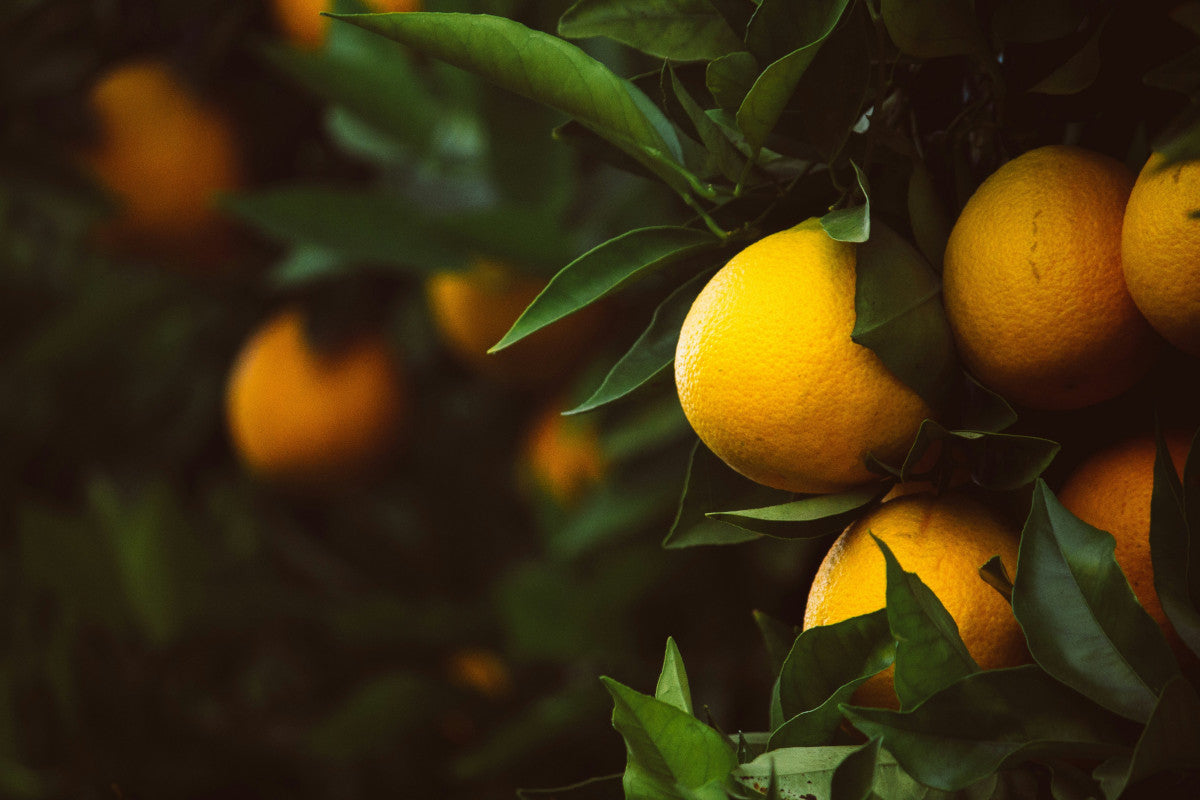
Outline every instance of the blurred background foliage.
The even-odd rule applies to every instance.
[[[494,261],[543,281],[573,256],[635,225],[678,223],[680,210],[664,190],[551,140],[556,115],[350,26],[336,24],[318,50],[288,44],[268,3],[225,0],[11,0],[0,9],[0,598],[0,795],[13,798],[510,797],[517,786],[555,785],[611,770],[623,753],[597,676],[606,672],[643,686],[657,673],[662,640],[673,634],[688,650],[693,678],[718,722],[753,724],[770,678],[748,609],[798,618],[815,552],[805,544],[664,553],[659,544],[673,518],[691,441],[668,378],[641,390],[641,401],[574,418],[566,434],[543,420],[586,399],[672,286],[651,278],[613,301],[566,374],[552,381],[514,381],[478,368],[440,338],[424,289],[431,274]],[[227,432],[224,395],[230,370],[248,336],[286,306],[305,309],[312,346],[331,350],[358,330],[380,330],[401,364],[407,408],[399,445],[369,472],[296,486],[243,466]],[[218,260],[105,248],[94,232],[119,204],[81,166],[81,154],[103,134],[87,99],[103,75],[133,59],[156,59],[232,123],[245,183],[221,199],[235,242]],[[565,2],[430,2],[433,10],[481,10],[552,31]],[[588,47],[629,75],[645,66],[629,51],[599,41]]]

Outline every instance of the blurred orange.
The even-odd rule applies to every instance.
[[[602,480],[607,466],[596,428],[589,418],[578,416],[563,416],[560,403],[548,408],[536,421],[525,444],[525,458],[530,476],[538,490],[545,492],[561,506],[568,507],[577,502],[584,491]]]
[[[296,46],[309,49],[319,48],[324,42],[330,20],[320,14],[334,10],[332,0],[274,0],[275,13],[279,24],[288,37]],[[421,8],[421,0],[366,0],[366,5],[375,13],[416,11]]]
[[[123,64],[104,75],[91,91],[90,105],[98,127],[98,138],[80,154],[83,162],[118,204],[118,213],[100,230],[101,241],[112,248],[157,257],[176,257],[191,261],[214,260],[228,253],[230,229],[214,207],[214,194],[242,186],[243,174],[233,128],[220,111],[192,94],[161,61],[148,60]]]
[[[596,305],[589,306],[541,330],[512,346],[491,355],[486,351],[497,343],[545,286],[545,281],[518,272],[506,264],[486,259],[477,259],[469,270],[440,272],[428,279],[426,286],[428,302],[441,339],[461,360],[483,374],[526,386],[550,383],[568,373],[579,361],[582,349],[598,330],[602,313]]]
[[[479,648],[470,648],[458,651],[450,657],[447,669],[451,681],[458,685],[471,689],[490,699],[501,699],[511,693],[513,688],[511,675],[508,667],[500,655],[490,650]]]
[[[228,423],[235,448],[250,469],[267,476],[304,479],[334,478],[341,472],[355,472],[383,454],[395,440],[406,404],[398,365],[385,341],[377,335],[362,336],[331,352],[320,352],[307,340],[303,313],[291,308],[272,319],[247,341],[230,376],[226,394]]]

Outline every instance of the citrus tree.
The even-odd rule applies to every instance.
[[[498,353],[651,280],[674,287],[572,415],[638,402],[670,379],[695,437],[679,510],[662,543],[669,549],[740,544],[764,538],[810,541],[840,532],[813,578],[806,606],[757,616],[777,678],[758,719],[724,719],[695,705],[679,649],[671,639],[653,695],[604,678],[628,757],[621,781],[626,798],[772,797],[813,798],[1191,796],[1200,766],[1200,702],[1195,689],[1200,632],[1194,569],[1197,349],[1195,177],[1198,6],[1187,2],[1167,11],[1118,3],[715,0],[579,0],[559,17],[556,36],[498,15],[441,13],[338,15],[338,19],[478,75],[566,116],[552,136],[669,188],[685,217],[644,215],[638,226],[583,252],[561,268],[492,349]],[[601,58],[597,37],[638,52],[618,70]],[[619,789],[599,779],[550,793],[610,796]]]

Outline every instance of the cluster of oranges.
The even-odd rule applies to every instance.
[[[1051,145],[1028,152],[1004,165],[984,182],[966,204],[951,233],[944,256],[943,299],[950,328],[963,363],[982,383],[1025,408],[1076,410],[1115,397],[1142,379],[1167,341],[1191,355],[1200,355],[1200,221],[1191,216],[1200,203],[1200,164],[1162,166],[1161,156],[1152,157],[1138,177],[1115,159],[1076,147]],[[759,483],[800,493],[831,493],[879,480],[867,467],[867,454],[894,464],[902,460],[923,419],[936,412],[891,373],[873,351],[854,342],[856,248],[826,236],[817,219],[753,243],[731,260],[701,292],[685,320],[676,353],[675,376],[682,406],[700,438],[731,467]],[[973,657],[986,669],[1028,661],[1022,634],[1004,599],[978,577],[977,569],[996,554],[1013,575],[1020,534],[991,510],[960,492],[914,491],[904,486],[844,532],[822,562],[808,598],[804,627],[831,624],[884,606],[885,560],[869,534],[882,538],[906,570],[916,572],[946,605]],[[1078,469],[1060,490],[1061,501],[1081,519],[1116,536],[1116,557],[1141,602],[1175,639],[1154,592],[1148,538],[1155,443],[1149,434],[1103,451]],[[882,674],[860,688],[859,701],[895,707],[890,679]],[[1179,469],[1191,437],[1173,431],[1167,441]]]
[[[98,230],[99,241],[110,250],[200,266],[220,264],[235,250],[233,229],[214,204],[218,195],[241,189],[248,183],[234,125],[219,107],[192,92],[163,61],[144,60],[121,64],[100,77],[89,97],[97,135],[79,154],[79,160],[113,199],[117,210]],[[331,347],[319,346],[308,333],[309,321],[300,307],[285,307],[249,337],[234,365],[226,389],[227,422],[234,448],[248,468],[264,478],[309,483],[360,474],[395,449],[412,410],[403,368],[396,352],[380,331],[368,332]],[[523,387],[547,385],[566,375],[596,324],[595,315],[580,315],[492,357],[486,353],[545,285],[505,264],[481,258],[469,270],[437,273],[426,282],[427,303],[441,340],[458,359],[490,378]],[[597,481],[603,465],[595,431],[586,425],[559,419],[557,402],[532,426],[524,455],[533,479],[542,490],[561,503],[571,502],[583,487]],[[331,0],[274,0],[276,23],[296,48],[315,49],[325,44]],[[416,11],[419,0],[370,0],[367,7],[380,12]]]

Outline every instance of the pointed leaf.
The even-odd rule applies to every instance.
[[[684,666],[682,657],[673,638],[668,638],[664,660],[656,688],[655,697],[660,700],[690,714],[694,714],[689,682]]]
[[[1193,652],[1200,654],[1200,614],[1195,599],[1200,594],[1200,542],[1193,542],[1193,536],[1200,537],[1200,532],[1189,518],[1200,504],[1195,477],[1200,466],[1200,447],[1196,447],[1197,438],[1193,438],[1184,472],[1190,496],[1185,496],[1185,488],[1178,475],[1162,435],[1160,430],[1156,434],[1156,455],[1151,503],[1150,544],[1155,589],[1164,611],[1178,634]]]
[[[892,40],[903,53],[918,58],[934,58],[946,56],[973,54],[982,57],[988,57],[988,46],[974,13],[973,3],[968,0],[881,0],[881,10],[884,23]]]
[[[880,753],[880,739],[874,738],[848,754],[836,768],[832,777],[830,795],[831,800],[870,800],[875,780],[876,768]]]
[[[884,556],[886,564],[886,612],[892,637],[896,642],[893,681],[903,710],[910,709],[960,678],[978,671],[978,666],[963,643],[954,620],[935,595],[916,574],[904,571],[886,543],[871,534]]]
[[[694,127],[718,170],[728,180],[735,182],[741,178],[745,167],[745,160],[721,129],[705,112],[690,94],[676,75],[674,69],[669,69],[674,93]]]
[[[877,222],[873,227],[871,238],[856,248],[856,321],[851,340],[873,350],[889,370],[924,399],[935,411],[941,407],[958,374],[954,345],[940,297],[940,285],[935,275],[913,247],[884,224]]]
[[[710,62],[706,69],[706,85],[720,108],[736,111],[740,106],[753,85],[759,73],[757,61],[749,52],[737,51]]]
[[[979,568],[980,577],[987,583],[998,591],[1011,606],[1013,587],[1012,580],[1000,556],[994,554],[984,565]]]
[[[1055,95],[1067,95],[1082,92],[1093,84],[1100,73],[1101,67],[1100,42],[1108,17],[1106,17],[1086,43],[1069,59],[1029,90],[1031,92]]]
[[[1115,756],[1101,765],[1095,773],[1108,800],[1117,800],[1127,787],[1146,777],[1168,770],[1200,770],[1200,700],[1194,687],[1182,676],[1177,676],[1166,684],[1131,756]]]
[[[762,636],[769,658],[773,674],[779,674],[799,632],[797,628],[779,620],[759,610],[754,610],[752,614]]]
[[[1148,719],[1164,686],[1179,670],[1159,627],[1141,606],[1114,558],[1114,537],[1083,522],[1065,509],[1040,478],[1035,485],[1032,508],[1022,533],[1012,605],[1026,636],[1032,655],[1050,674],[1103,706],[1140,722]]]
[[[1103,756],[1123,751],[1124,734],[1120,720],[1061,685],[1035,665],[979,672],[966,676],[910,711],[900,712],[844,706],[844,713],[856,727],[869,737],[882,737],[883,745],[909,774],[922,783],[944,791],[958,791],[1008,765],[1045,755]]]
[[[571,39],[604,36],[635,48],[655,57],[679,61],[712,60],[742,48],[741,40],[709,0],[579,0],[562,15],[558,25],[558,35]]]
[[[962,376],[965,385],[962,403],[962,414],[961,427],[965,429],[988,432],[1000,432],[1014,424],[1018,417],[1010,404],[1002,397],[981,384],[970,373],[963,372]]]
[[[849,522],[863,513],[862,509],[883,495],[887,489],[874,486],[870,486],[836,494],[811,496],[777,505],[745,510],[708,512],[706,516],[744,527],[772,537],[786,539],[818,537],[842,531]]]
[[[863,197],[863,205],[855,206],[828,212],[821,219],[821,226],[830,237],[839,241],[859,243],[868,241],[871,235],[870,194],[869,184],[865,175],[855,162],[851,161],[855,174],[858,187]]]
[[[634,279],[686,257],[718,246],[719,242],[709,233],[681,227],[652,227],[633,230],[599,245],[562,268],[490,352],[502,350],[538,330],[603,297]]]
[[[1056,442],[1038,437],[970,430],[949,430],[933,420],[925,419],[902,467],[902,475],[906,480],[917,470],[922,458],[934,442],[949,442],[965,460],[971,471],[972,480],[978,485],[997,491],[1014,490],[1030,484],[1047,469],[1060,450],[1060,445]]]

